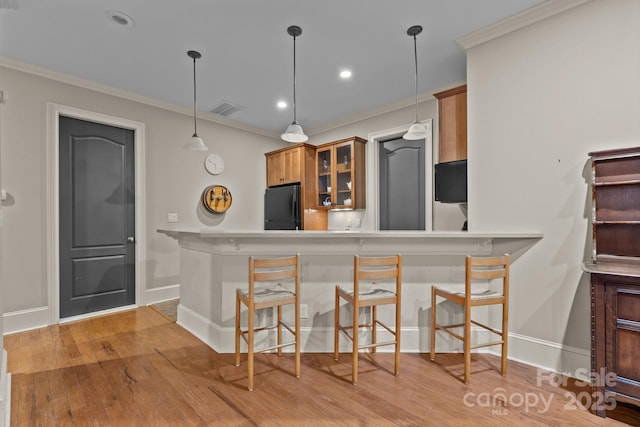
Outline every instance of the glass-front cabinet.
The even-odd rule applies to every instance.
[[[366,140],[358,137],[349,138],[318,146],[316,150],[316,174],[317,202],[319,208],[336,209],[365,209],[365,148]]]
[[[332,207],[333,202],[331,190],[332,190],[332,174],[333,168],[332,155],[333,151],[330,146],[324,149],[316,149],[317,166],[317,188],[318,200],[317,202],[318,206]]]

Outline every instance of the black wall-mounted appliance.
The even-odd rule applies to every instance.
[[[467,160],[462,160],[440,163],[435,165],[434,173],[435,187],[435,200],[444,203],[467,203]]]
[[[265,192],[264,201],[264,230],[296,230],[301,229],[301,214],[300,185],[298,184],[287,185],[267,188]]]

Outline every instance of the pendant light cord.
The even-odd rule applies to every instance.
[[[296,37],[294,34],[293,39],[293,99],[294,119],[294,123],[297,123],[296,108]]]
[[[414,48],[415,70],[415,123],[418,123],[418,74],[417,53],[417,49],[416,34],[413,35],[414,41]]]
[[[196,58],[194,55],[193,60],[193,89],[194,87],[193,94],[194,92],[193,99],[193,106],[194,126],[194,136],[197,136],[197,130],[196,109]]]

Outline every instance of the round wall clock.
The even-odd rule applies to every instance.
[[[217,154],[210,154],[206,156],[204,165],[207,172],[213,175],[217,175],[223,172],[224,168],[224,162],[221,156]]]
[[[223,213],[228,210],[232,203],[232,197],[230,191],[226,187],[219,185],[213,185],[205,188],[202,195],[202,201],[204,206],[209,212],[216,213]]]

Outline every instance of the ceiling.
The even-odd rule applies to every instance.
[[[405,33],[411,25],[422,25],[424,29],[417,39],[419,93],[428,95],[467,80],[465,51],[455,43],[455,39],[543,2],[539,0],[183,0],[0,0],[0,52],[1,56],[189,108],[193,107],[193,60],[187,56],[187,50],[198,50],[203,56],[196,62],[198,110],[208,111],[224,100],[244,107],[227,118],[274,135],[281,133],[293,119],[293,40],[286,30],[289,25],[300,25],[303,34],[296,39],[296,84],[297,118],[308,134],[348,117],[410,99],[415,95],[413,39]],[[133,19],[132,27],[115,24],[107,11],[121,11]],[[350,68],[353,76],[347,80],[339,79],[338,72]],[[281,110],[275,106],[278,100],[288,101],[288,108]]]

